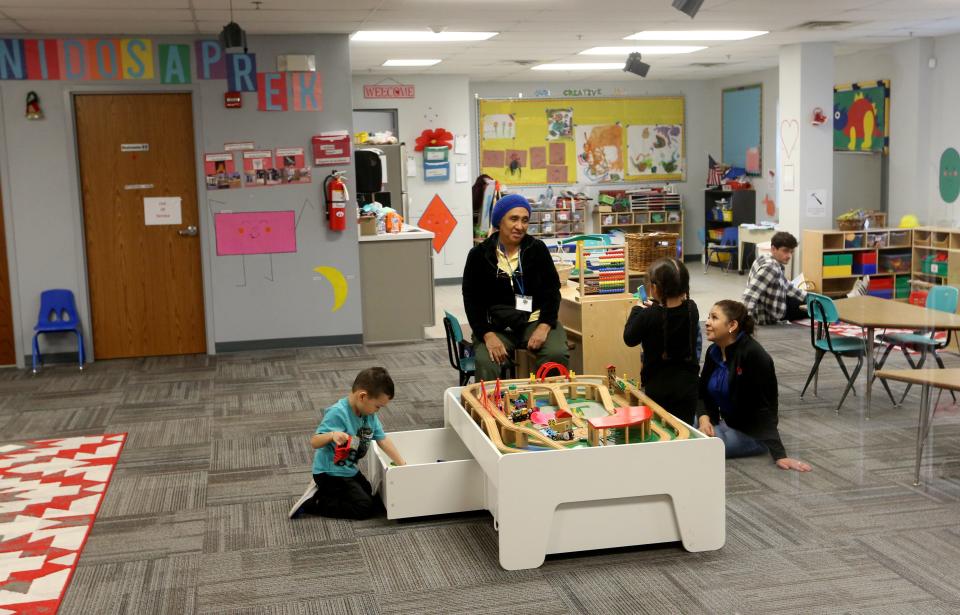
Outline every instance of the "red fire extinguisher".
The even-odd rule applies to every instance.
[[[345,182],[343,180],[344,172],[334,170],[331,174],[326,177],[324,181],[324,193],[326,204],[327,219],[330,230],[343,232],[346,228],[346,205],[349,198]]]

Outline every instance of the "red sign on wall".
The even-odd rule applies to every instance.
[[[415,98],[415,86],[411,84],[365,84],[363,87],[363,95],[365,99]]]

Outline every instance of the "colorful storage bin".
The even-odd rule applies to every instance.
[[[877,253],[872,252],[859,252],[853,255],[852,270],[854,274],[861,275],[873,275],[877,273]]]
[[[895,253],[887,252],[883,252],[879,254],[878,269],[879,272],[888,273],[910,273],[911,269],[912,255],[908,252],[899,252]]]

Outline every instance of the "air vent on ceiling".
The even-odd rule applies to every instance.
[[[852,21],[846,21],[838,20],[836,21],[810,21],[802,23],[790,28],[790,30],[818,30],[841,29],[848,28],[856,23]]]
[[[717,66],[726,65],[726,63],[720,62],[699,62],[690,64],[690,66],[706,68],[716,67]]]

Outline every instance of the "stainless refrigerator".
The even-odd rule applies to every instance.
[[[382,191],[369,195],[360,195],[359,202],[364,203],[374,200],[399,212],[408,223],[409,208],[407,190],[406,163],[406,147],[403,143],[395,145],[367,145],[359,146],[358,149],[375,150],[382,152],[381,158],[382,174]]]

